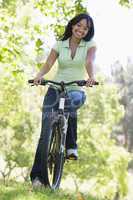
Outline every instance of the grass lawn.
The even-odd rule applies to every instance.
[[[25,184],[19,183],[13,183],[15,182],[11,183],[7,186],[0,184],[0,200],[97,200],[90,197],[84,196],[80,193],[72,193],[68,191],[62,190],[51,191],[50,189],[42,188],[44,189],[33,190],[30,184],[26,183]]]

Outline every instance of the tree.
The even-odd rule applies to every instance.
[[[120,103],[124,106],[125,112],[123,119],[120,124],[122,133],[125,134],[126,141],[125,141],[129,151],[132,152],[133,150],[133,128],[132,124],[133,118],[132,106],[133,102],[133,92],[132,94],[133,86],[132,81],[133,71],[132,69],[133,65],[132,60],[129,58],[126,66],[125,67],[121,65],[118,61],[113,64],[115,65],[112,65],[112,75],[116,84],[118,84],[119,91],[120,97]]]
[[[119,3],[123,6],[130,8],[133,6],[132,0],[119,0]]]
[[[51,0],[41,0],[37,2],[33,0],[34,3],[36,8],[37,8],[46,16],[52,17],[53,21],[53,24],[51,24],[51,29],[52,27],[55,33],[56,38],[60,38],[62,35],[67,22],[73,17],[77,14],[84,12],[87,12],[87,8],[85,7],[83,3],[85,2],[84,0],[80,1],[82,0],[55,0],[57,1]]]

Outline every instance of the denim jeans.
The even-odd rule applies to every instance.
[[[50,115],[57,110],[59,103],[59,90],[51,87],[49,87],[49,88],[46,95],[45,95],[43,103],[42,116],[42,123],[41,132],[37,148],[36,152],[33,166],[31,172],[30,176],[32,181],[35,177],[39,177],[41,181],[41,150],[43,146],[43,140],[47,127],[48,122],[50,119]],[[78,109],[84,104],[86,97],[84,92],[79,90],[73,90],[68,92],[68,97],[66,100],[65,107],[65,111],[70,113],[69,114],[68,125],[66,141],[66,149],[70,149],[71,148],[76,149],[77,147],[77,142],[76,144],[77,138],[77,109]]]

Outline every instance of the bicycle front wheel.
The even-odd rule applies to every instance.
[[[45,185],[51,187],[49,188],[55,189],[59,188],[61,180],[63,170],[64,160],[64,151],[61,151],[61,132],[58,123],[53,123],[47,130],[47,132],[45,132],[44,142],[44,146],[42,152],[42,162],[43,166],[42,175],[45,182]]]

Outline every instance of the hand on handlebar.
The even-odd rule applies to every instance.
[[[90,78],[88,79],[87,79],[86,83],[86,87],[93,87],[91,86],[95,85],[96,81],[94,78]]]
[[[38,85],[44,85],[44,86],[48,84],[52,84],[64,87],[66,87],[70,85],[77,84],[79,86],[83,86],[92,87],[94,85],[99,85],[99,82],[96,81],[92,79],[88,79],[87,81],[85,80],[78,80],[67,82],[60,81],[60,82],[53,81],[49,80],[45,80],[41,77],[43,76],[38,76],[34,79],[32,79],[28,80],[28,83],[33,85],[31,86]]]
[[[42,76],[36,76],[34,79],[34,80],[33,84],[36,85],[42,84],[41,83],[41,82],[43,78]]]

